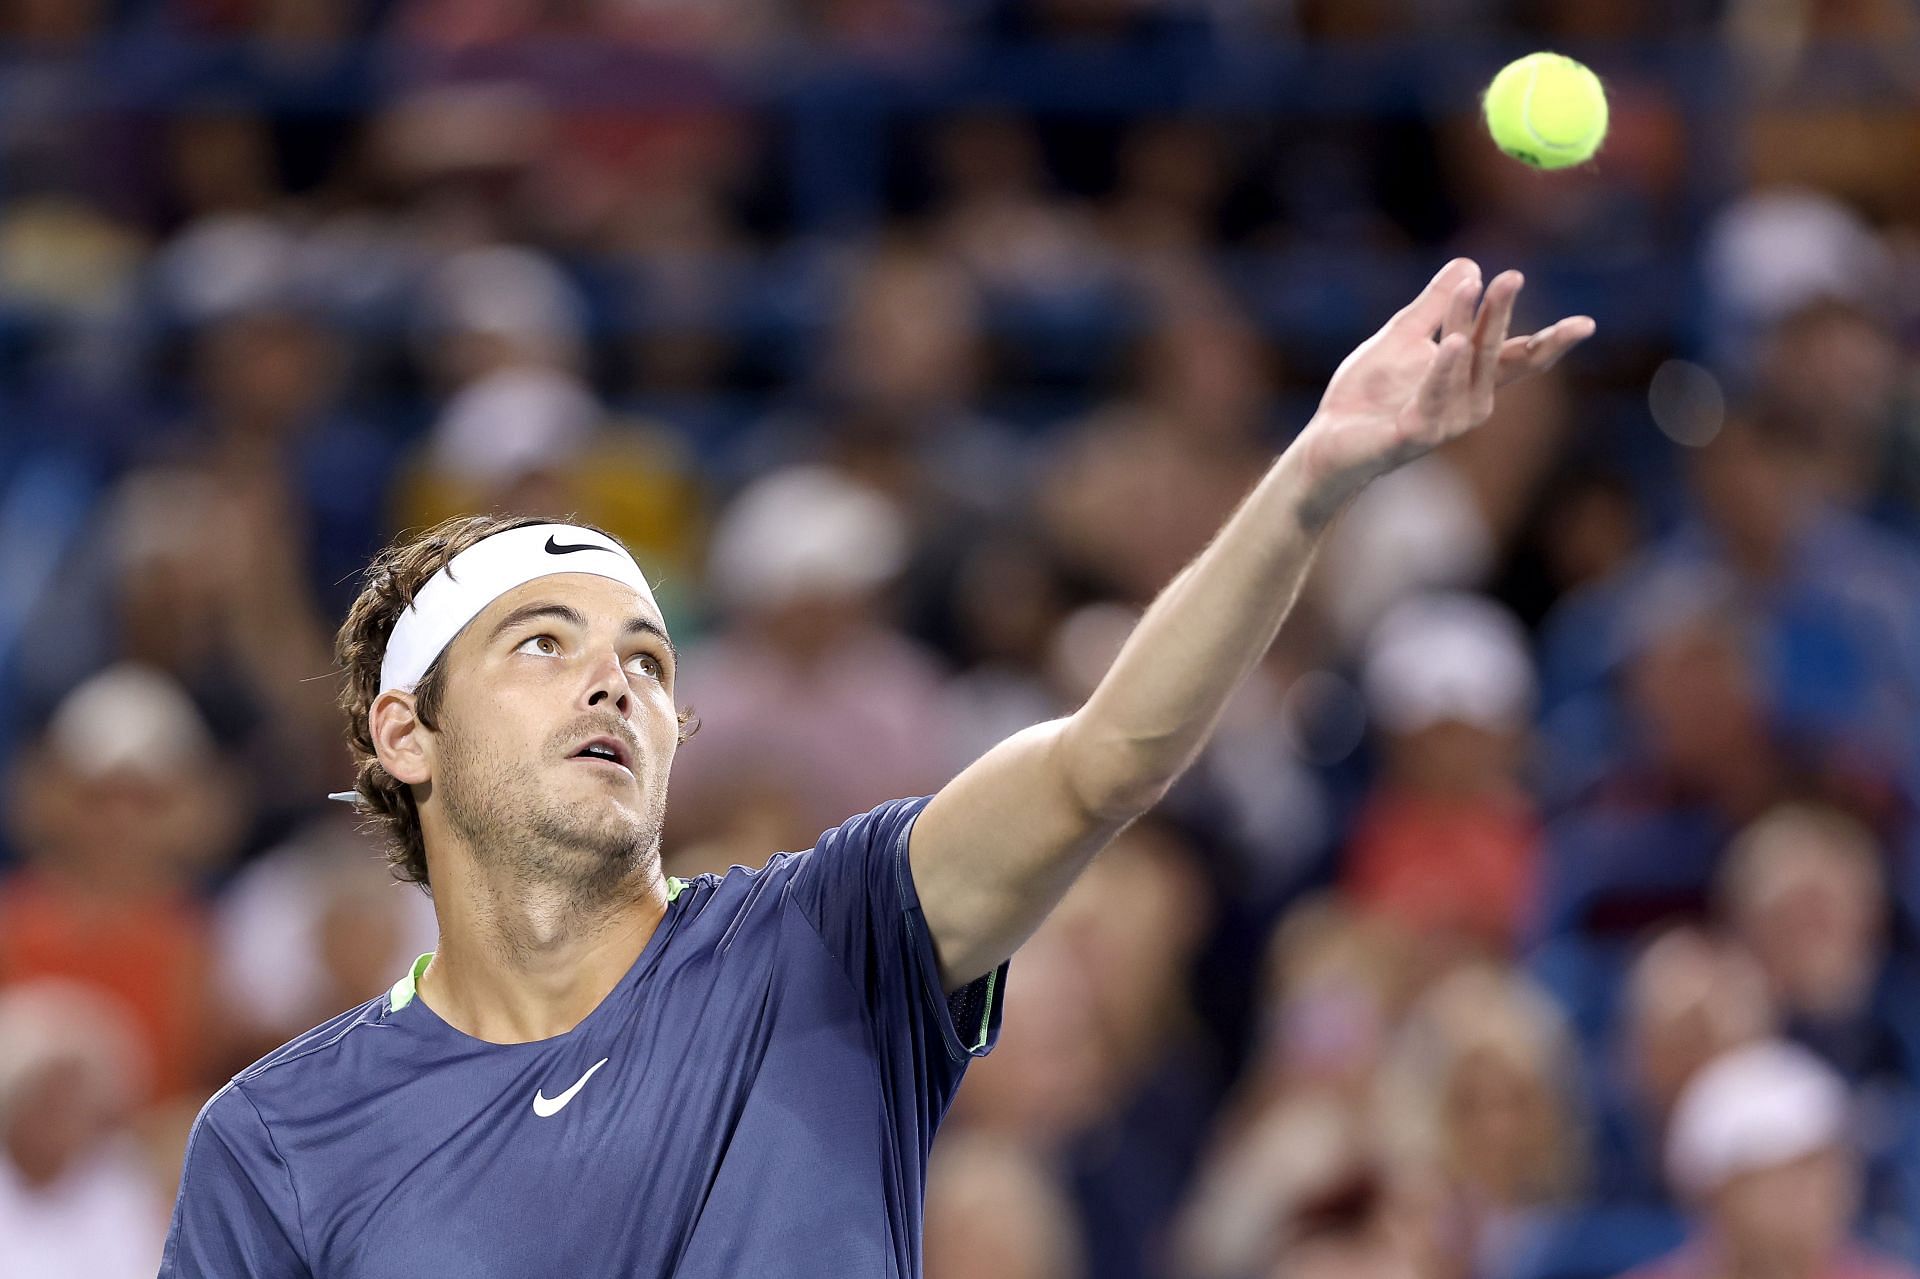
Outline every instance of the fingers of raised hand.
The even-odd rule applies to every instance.
[[[1477,274],[1456,285],[1450,297],[1440,331],[1441,338],[1457,333],[1465,335],[1471,333],[1476,304],[1481,296],[1481,282]]]
[[[1481,273],[1479,266],[1470,259],[1457,258],[1445,263],[1418,296],[1396,314],[1391,324],[1395,327],[1424,337],[1432,334],[1446,319],[1456,289],[1468,282],[1472,283],[1477,294]]]
[[[1487,288],[1475,323],[1472,383],[1477,406],[1483,412],[1489,412],[1501,353],[1509,330],[1517,296],[1524,284],[1524,278],[1518,271],[1501,272]]]
[[[1443,337],[1422,381],[1414,402],[1417,421],[1411,424],[1415,434],[1430,444],[1449,437],[1465,426],[1463,410],[1469,399],[1471,371],[1471,342],[1464,334],[1454,333]]]
[[[1573,316],[1561,320],[1531,335],[1509,339],[1501,346],[1498,369],[1498,382],[1503,385],[1524,376],[1543,372],[1557,364],[1572,348],[1594,334],[1596,323],[1588,316]]]

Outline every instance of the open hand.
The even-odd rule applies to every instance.
[[[1515,302],[1524,282],[1518,271],[1504,271],[1483,289],[1479,265],[1463,258],[1448,262],[1419,295],[1343,361],[1328,384],[1317,414],[1299,441],[1321,505],[1338,505],[1365,483],[1484,423],[1493,411],[1496,387],[1548,368],[1595,331],[1595,322],[1587,316],[1567,317],[1529,336],[1507,337]]]

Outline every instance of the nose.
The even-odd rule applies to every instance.
[[[610,649],[603,653],[592,669],[583,704],[588,708],[611,708],[624,720],[628,718],[632,709],[634,696],[618,654]]]

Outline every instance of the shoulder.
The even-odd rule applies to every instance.
[[[392,1012],[389,994],[385,993],[322,1023],[278,1047],[235,1074],[229,1084],[208,1103],[209,1109],[222,1101],[229,1109],[248,1104],[265,1118],[266,1110],[277,1098],[297,1099],[336,1095],[343,1084],[362,1075],[359,1049],[370,1036],[394,1033],[386,1023]],[[351,1057],[354,1068],[346,1068]]]
[[[780,888],[805,875],[816,862],[845,855],[852,847],[889,849],[907,836],[915,819],[931,800],[931,795],[893,799],[821,832],[813,846],[805,850],[774,852],[762,867],[735,865],[723,873],[705,873],[685,878],[670,878],[670,900],[684,898],[687,915],[696,915],[714,908],[753,902],[771,888]]]
[[[188,1132],[184,1155],[183,1192],[190,1183],[198,1195],[219,1194],[222,1186],[274,1178],[276,1168],[284,1175],[284,1162],[265,1117],[237,1077],[223,1086],[203,1105]]]
[[[669,900],[681,902],[684,918],[691,920],[717,909],[735,908],[750,903],[771,887],[783,884],[793,875],[802,854],[783,851],[772,854],[765,864],[757,867],[735,864],[724,872],[707,872],[685,878],[669,877]]]
[[[675,898],[684,901],[680,928],[723,927],[728,937],[755,914],[772,914],[795,900],[811,918],[829,899],[853,903],[871,896],[874,885],[893,884],[895,872],[904,873],[906,844],[913,822],[931,799],[930,795],[890,800],[822,832],[811,849],[775,852],[763,867],[734,866],[724,874],[704,874],[676,883]]]

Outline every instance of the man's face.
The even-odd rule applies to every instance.
[[[1776,1259],[1784,1268],[1814,1274],[1844,1242],[1857,1202],[1857,1170],[1849,1158],[1838,1149],[1828,1148],[1785,1163],[1748,1171],[1733,1177],[1709,1196],[1708,1205],[1714,1231],[1737,1257],[1765,1256]]]
[[[673,694],[674,658],[659,614],[629,586],[594,575],[571,573],[540,578],[506,593],[482,612],[448,648],[438,731],[432,735],[434,798],[442,802],[447,823],[482,860],[562,882],[611,890],[656,856],[678,726]]]

